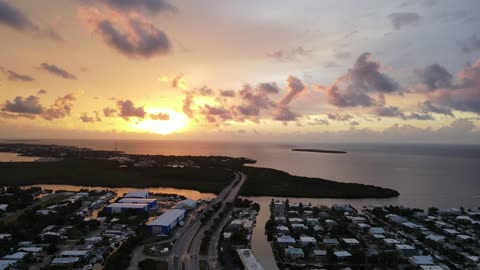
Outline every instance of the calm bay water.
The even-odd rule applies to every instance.
[[[133,154],[194,155],[219,155],[237,157],[247,157],[257,160],[256,166],[279,169],[296,175],[325,178],[332,180],[376,185],[395,189],[401,194],[398,198],[357,200],[290,198],[291,201],[298,201],[329,205],[336,203],[347,203],[359,208],[364,205],[387,205],[392,204],[423,208],[434,206],[442,208],[463,206],[467,208],[480,208],[480,145],[445,145],[373,144],[277,144],[202,142],[184,141],[131,141],[117,141],[118,150]],[[260,203],[262,208],[257,220],[257,226],[254,231],[252,246],[253,252],[265,269],[276,269],[271,250],[264,234],[264,225],[269,216],[268,207],[271,197],[251,198]],[[99,140],[43,140],[33,143],[70,145],[103,150],[114,150],[115,141]],[[312,148],[332,150],[345,150],[348,154],[335,154],[296,152],[289,151],[293,148]]]

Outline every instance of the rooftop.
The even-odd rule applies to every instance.
[[[147,226],[168,226],[171,224],[180,217],[184,215],[185,211],[186,210],[176,209],[171,209],[169,210],[168,210],[160,216],[158,217],[154,220],[148,223],[147,222]]]

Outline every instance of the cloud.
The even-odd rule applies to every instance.
[[[42,115],[43,118],[47,120],[52,120],[67,117],[65,116],[70,116],[73,105],[77,98],[78,94],[72,93],[70,93],[62,97],[57,98],[51,106],[45,109]]]
[[[374,108],[373,112],[376,116],[385,117],[398,117],[402,119],[406,120],[406,116],[405,115],[398,107],[394,106],[386,107],[382,106],[378,106]]]
[[[144,11],[149,13],[154,14],[166,11],[175,12],[178,10],[172,5],[164,0],[99,0],[108,5],[112,8],[123,11]]]
[[[257,85],[256,90],[265,94],[275,94],[279,93],[280,89],[277,85],[277,84],[273,82],[271,83],[261,83]]]
[[[42,29],[31,21],[24,13],[15,7],[11,5],[4,0],[0,0],[0,23],[17,31],[30,32],[34,34],[34,36],[43,38],[44,37],[59,41],[64,39],[51,27],[45,28],[47,29]]]
[[[325,119],[318,118],[314,118],[314,119],[311,120],[313,121],[308,122],[308,125],[328,125],[326,126],[330,125],[329,121]]]
[[[30,19],[19,10],[16,7],[12,6],[5,1],[4,0],[0,0],[0,23],[19,31],[28,30],[36,30],[37,28],[30,20]]]
[[[359,122],[354,120],[355,121],[351,121],[350,124],[352,126],[357,126],[361,124]]]
[[[424,90],[429,91],[441,88],[447,87],[451,87],[452,81],[453,76],[442,66],[438,64],[433,64],[421,69],[416,70],[415,72],[420,82],[424,87],[420,88],[420,91]]]
[[[328,113],[327,115],[328,119],[336,121],[347,121],[353,118],[353,116],[349,114],[340,114],[336,112],[334,113]]]
[[[425,113],[432,113],[441,114],[454,117],[453,113],[452,113],[451,109],[443,107],[433,105],[430,100],[429,102],[428,100],[421,103],[419,104],[419,108]]]
[[[287,105],[280,104],[274,112],[273,119],[275,120],[284,122],[284,124],[285,124],[290,121],[297,121],[301,115],[302,114],[292,111],[290,107]]]
[[[300,94],[306,90],[306,87],[301,80],[294,76],[289,76],[287,79],[287,93],[280,102],[280,104],[284,105],[288,105],[296,96]]]
[[[12,101],[6,101],[3,107],[2,111],[14,113],[18,113],[33,114],[38,115],[43,113],[44,109],[42,105],[41,105],[39,101],[40,101],[39,97],[31,95],[25,98],[18,96]]]
[[[212,89],[207,86],[203,86],[203,87],[195,89],[194,91],[196,95],[203,96],[212,96],[214,93],[213,89]]]
[[[472,35],[467,39],[459,42],[461,49],[462,52],[467,54],[480,51],[480,38],[476,35]]]
[[[399,84],[385,74],[380,71],[381,67],[379,63],[370,60],[371,54],[369,53],[364,53],[359,56],[354,65],[347,73],[337,78],[335,82],[328,87],[318,86],[319,89],[325,91],[327,96],[327,101],[331,104],[338,107],[352,107],[361,106],[368,107],[378,104],[383,98],[383,94],[398,92],[400,88]],[[378,102],[370,94],[376,94],[381,98]]]
[[[208,122],[213,123],[218,123],[216,124],[224,123],[225,121],[233,119],[231,111],[221,106],[212,106],[207,104],[201,107],[200,106],[199,113],[201,114],[205,117]]]
[[[418,120],[435,120],[435,118],[431,115],[428,113],[421,113],[413,112],[409,114],[407,118],[409,119]]]
[[[77,12],[80,19],[84,21],[85,25],[96,35],[100,36],[107,45],[128,58],[137,59],[146,59],[161,55],[166,55],[172,51],[172,45],[167,35],[146,18],[137,13],[123,13],[111,10],[102,13],[98,9],[90,8],[82,8]]]
[[[396,30],[400,30],[402,27],[416,25],[420,20],[420,16],[418,13],[412,12],[399,12],[395,13],[391,13],[388,17],[392,25]]]
[[[43,89],[41,89],[37,91],[37,95],[42,95],[47,94],[47,91]]]
[[[3,106],[2,111],[10,113],[14,113],[20,116],[27,116],[32,119],[36,116],[39,116],[47,120],[52,120],[67,117],[65,116],[70,116],[75,100],[76,101],[78,94],[76,93],[70,93],[62,97],[55,99],[54,103],[47,107],[40,104],[40,97],[31,95],[25,98],[18,96],[12,101],[7,100]]]
[[[464,69],[457,74],[457,83],[447,83],[435,84],[426,95],[431,103],[430,105],[442,106],[449,109],[480,114],[480,59],[475,64],[466,66]],[[451,114],[445,113],[443,113],[449,115]]]
[[[269,53],[267,53],[267,57],[268,57],[277,61],[291,61],[296,60],[301,57],[307,57],[311,55],[312,54],[312,50],[307,50],[300,46],[295,48],[289,49],[280,49],[276,51]]]
[[[170,120],[170,115],[168,113],[164,113],[160,112],[161,113],[154,114],[150,114],[149,117],[150,119],[155,120],[167,121]]]
[[[88,113],[82,113],[82,114],[79,119],[83,122],[86,123],[100,122],[101,120],[101,119],[98,112],[96,111],[95,110],[94,115],[90,116],[89,117]]]
[[[236,94],[234,90],[220,90],[220,96],[222,97],[226,97],[231,98],[236,96]]]
[[[32,76],[23,74],[20,74],[12,70],[8,70],[2,67],[0,67],[0,71],[4,73],[7,77],[8,80],[13,81],[18,81],[29,82],[34,81],[34,78]]]
[[[185,91],[185,97],[183,101],[182,110],[186,116],[190,118],[194,118],[194,111],[192,108],[194,105],[194,93],[190,91]]]
[[[108,107],[107,107],[103,109],[103,113],[105,117],[114,117],[116,115],[117,111],[116,109]]]
[[[146,113],[143,106],[141,107],[135,107],[134,103],[130,100],[129,99],[125,100],[119,100],[117,101],[117,105],[119,112],[119,116],[124,118],[125,119],[132,117],[142,118],[143,119],[146,115]]]
[[[41,69],[53,75],[59,76],[65,79],[75,80],[78,78],[73,74],[72,74],[65,70],[53,64],[45,63],[41,63],[40,68]]]

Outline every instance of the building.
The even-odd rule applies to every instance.
[[[158,201],[157,199],[139,198],[123,198],[119,200],[118,203],[137,204],[147,204],[149,209],[157,207]]]
[[[2,256],[2,260],[5,260],[18,261],[22,260],[27,254],[26,252],[16,252],[16,253],[4,256],[3,258]]]
[[[394,246],[398,251],[402,252],[404,255],[408,257],[417,255],[418,253],[418,252],[415,247],[409,245],[399,244],[398,244]]]
[[[280,236],[282,237],[277,237],[277,243],[281,246],[285,246],[292,245],[296,244],[296,240],[293,237],[289,236]]]
[[[197,203],[197,201],[191,199],[188,199],[181,201],[176,204],[175,208],[178,209],[182,209],[187,210],[194,209],[196,207]]]
[[[353,255],[352,254],[346,251],[338,251],[334,252],[335,257],[337,257],[337,259],[343,259],[341,260],[349,258]]]
[[[123,198],[148,198],[149,196],[149,192],[147,191],[137,190],[139,191],[131,191],[124,195]]]
[[[137,212],[141,212],[145,213],[148,212],[148,206],[147,204],[135,203],[112,203],[105,208],[107,214],[116,214],[131,211]]]
[[[58,258],[54,258],[51,263],[52,266],[71,266],[80,261],[81,260],[77,257],[70,257],[64,258],[56,257]]]
[[[62,252],[61,251],[60,257],[72,257],[83,258],[87,257],[90,253],[90,251],[88,250],[67,250]]]
[[[305,236],[301,236],[300,238],[300,242],[302,246],[307,246],[311,245],[312,246],[316,246],[317,244],[317,240],[313,237]]]
[[[243,265],[246,270],[263,270],[263,267],[258,263],[256,259],[253,255],[250,249],[237,249],[237,252],[241,261]]]
[[[285,204],[281,202],[275,202],[273,206],[273,213],[275,217],[284,216],[285,214]]]
[[[360,243],[357,239],[353,238],[343,238],[341,239],[346,245],[351,246],[356,246],[360,244]]]
[[[168,210],[160,216],[151,222],[147,223],[147,231],[152,234],[166,234],[170,232],[178,223],[184,219],[186,211],[179,209],[172,209]]]
[[[8,269],[8,267],[12,266],[16,263],[15,261],[7,260],[0,260],[0,270]]]
[[[285,255],[290,258],[294,260],[300,258],[304,258],[305,255],[304,254],[303,250],[300,248],[289,247],[285,249]]]

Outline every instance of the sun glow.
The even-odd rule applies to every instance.
[[[153,108],[151,109],[147,109],[147,111],[150,116],[155,115],[168,115],[168,119],[158,117],[157,120],[151,119],[156,117],[151,117],[142,120],[132,125],[135,130],[158,134],[165,135],[180,131],[186,127],[188,123],[188,118],[184,114],[171,109],[157,108]]]

